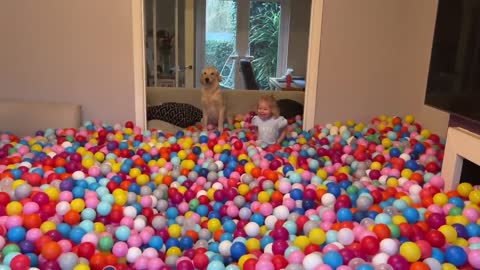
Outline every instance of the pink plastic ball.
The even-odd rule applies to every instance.
[[[293,264],[294,263],[301,264],[305,256],[303,252],[299,250],[294,250],[296,251],[292,251],[288,256],[287,260],[291,263]]]
[[[259,260],[255,266],[255,269],[258,270],[273,270],[275,269],[274,264],[270,261],[272,260]]]
[[[468,253],[468,261],[473,268],[478,269],[480,268],[480,250],[476,249],[472,250],[471,249]]]
[[[125,257],[128,251],[128,247],[127,243],[123,242],[117,242],[113,245],[112,250],[112,252],[115,256],[120,257]]]

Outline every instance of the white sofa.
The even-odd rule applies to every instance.
[[[33,136],[37,130],[44,130],[47,128],[77,128],[81,126],[81,106],[76,104],[57,103],[49,102],[30,101],[18,100],[0,100],[0,133],[10,132],[18,136]]]
[[[304,91],[276,91],[254,90],[223,90],[226,103],[229,115],[233,116],[239,114],[244,114],[254,110],[259,97],[266,94],[273,94],[277,100],[282,99],[290,99],[298,102],[304,104]],[[201,108],[201,93],[200,89],[194,88],[189,89],[183,88],[153,87],[147,87],[146,92],[146,98],[147,106],[159,105],[166,102],[188,103],[198,108]],[[173,133],[182,129],[182,128],[160,120],[150,120],[147,124],[148,129],[155,129]]]

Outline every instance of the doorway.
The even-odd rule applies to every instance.
[[[146,75],[146,83],[147,87],[171,87],[190,88],[194,86],[194,71],[193,67],[194,63],[194,17],[192,13],[194,8],[194,0],[144,0],[145,53]]]

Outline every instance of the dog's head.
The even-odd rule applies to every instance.
[[[200,79],[200,83],[204,86],[209,86],[217,84],[222,81],[222,78],[218,70],[214,67],[207,67],[203,69]]]

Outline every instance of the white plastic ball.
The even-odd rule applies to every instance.
[[[146,225],[146,221],[142,218],[137,218],[134,220],[134,224],[133,226],[135,230],[139,232],[145,229]]]
[[[401,186],[405,185],[409,180],[410,182],[410,180],[404,177],[400,177],[398,180],[399,185]]]
[[[264,253],[271,254],[273,254],[273,248],[272,250],[273,246],[273,243],[270,243],[266,245],[264,249]]]
[[[334,205],[336,201],[336,199],[334,195],[330,193],[326,193],[322,196],[321,201],[324,206],[330,207]]]
[[[426,258],[423,262],[428,265],[431,270],[442,270],[442,265],[439,261],[434,258]]]
[[[137,211],[135,207],[131,206],[128,206],[124,208],[123,212],[124,216],[132,218],[135,218],[137,215]]]
[[[407,161],[411,160],[411,158],[409,154],[403,153],[399,156],[399,157],[404,160]]]
[[[142,254],[142,252],[140,248],[136,247],[130,247],[128,250],[126,257],[127,261],[130,263],[134,263]]]
[[[244,230],[246,234],[250,237],[255,237],[259,235],[260,231],[260,226],[255,222],[249,222],[249,223],[245,225]]]
[[[317,252],[313,252],[305,256],[303,262],[303,266],[305,270],[311,270],[315,269],[318,266],[324,263],[323,262],[323,261],[321,253]]]
[[[75,180],[81,180],[85,179],[85,173],[82,171],[76,171],[72,174],[72,178]]]
[[[337,235],[337,239],[341,244],[345,245],[349,245],[353,243],[355,239],[355,238],[354,234],[352,230],[348,228],[343,228],[339,230]]]
[[[66,214],[67,212],[71,210],[71,204],[65,201],[60,201],[56,206],[56,212],[57,214],[62,216]]]
[[[382,252],[377,254],[372,258],[372,264],[375,265],[386,264],[390,256],[390,255]]]
[[[231,256],[231,250],[232,242],[228,240],[223,240],[225,241],[221,241],[218,248],[221,255],[225,257]]]
[[[380,243],[380,251],[387,254],[391,256],[397,253],[399,248],[398,243],[394,240],[390,238],[384,238]]]
[[[214,184],[213,182],[212,188],[216,190],[222,190],[224,188],[222,184],[219,182],[215,182]]]
[[[278,220],[274,215],[271,215],[265,218],[265,224],[268,229],[271,230],[274,228],[275,224]]]
[[[277,219],[281,220],[285,220],[287,219],[289,214],[289,210],[286,206],[282,205],[275,207],[273,211],[273,214]]]

